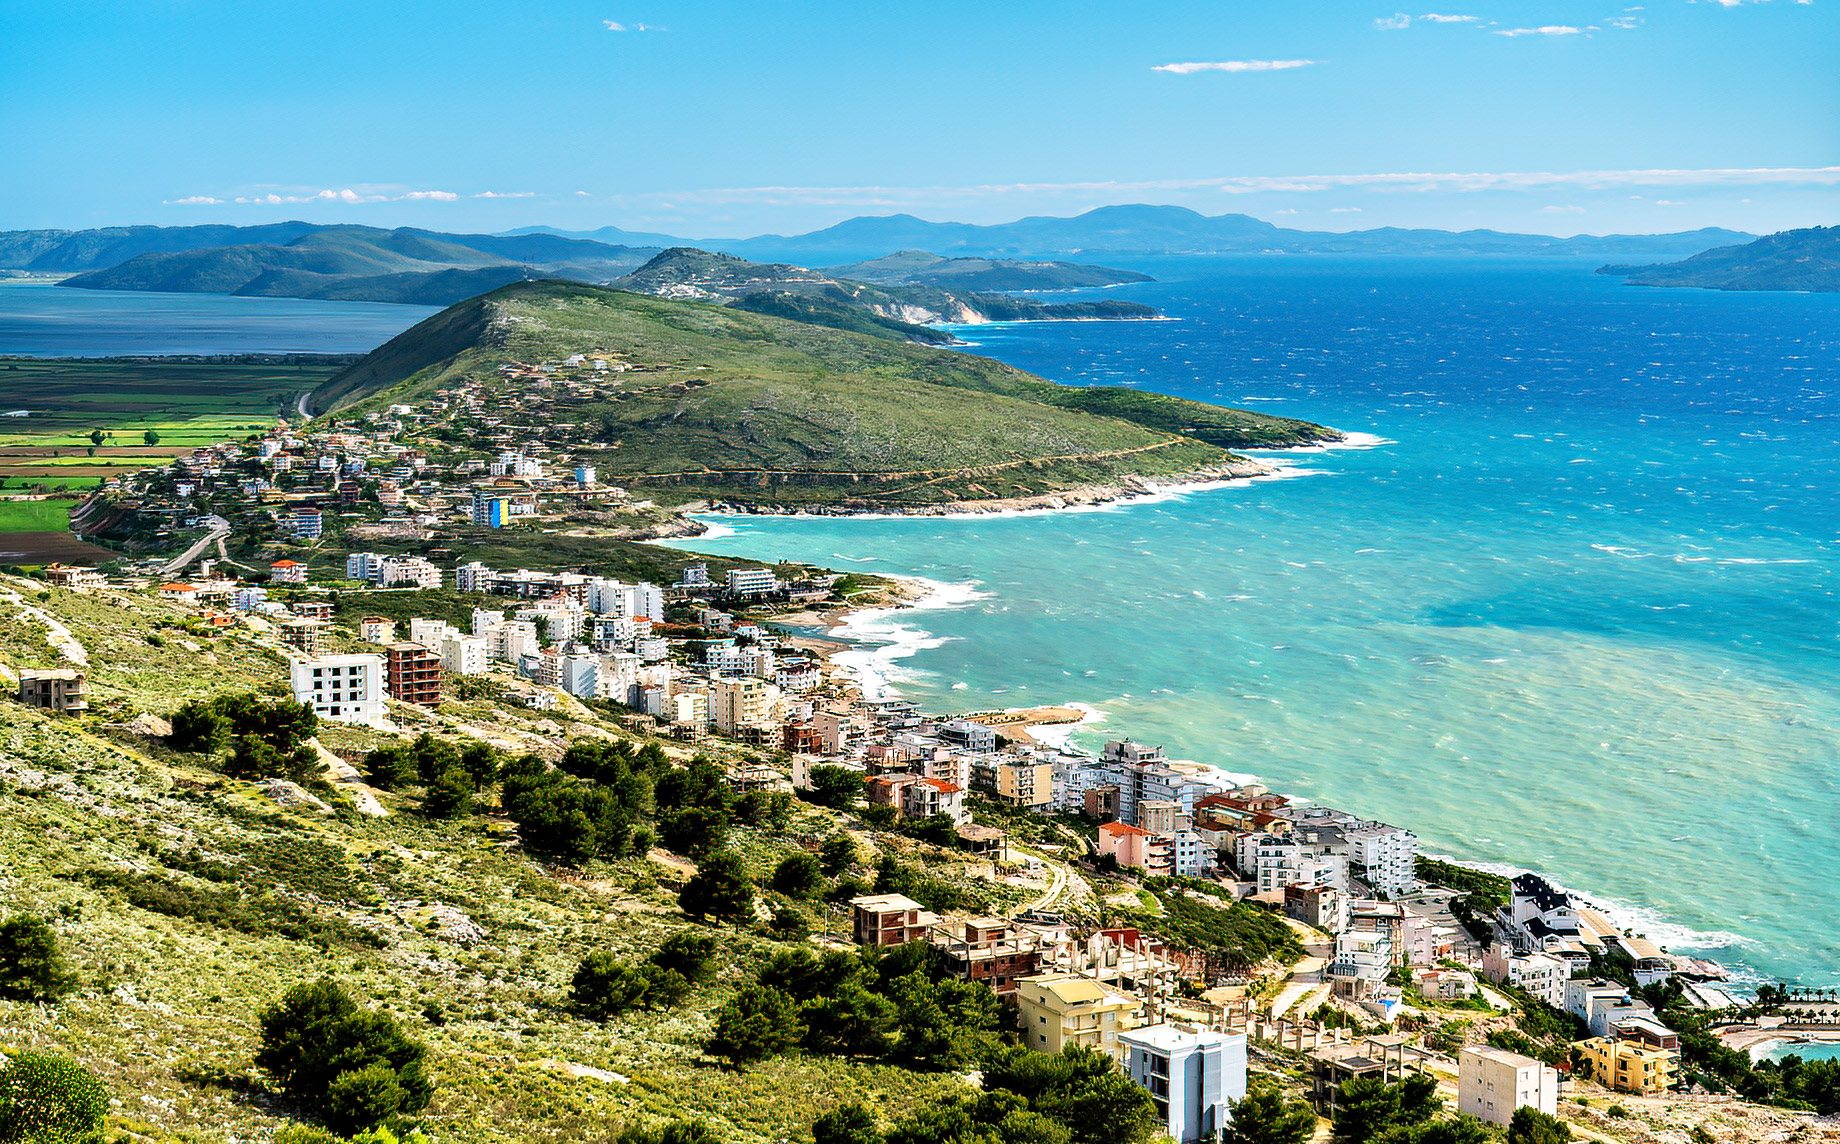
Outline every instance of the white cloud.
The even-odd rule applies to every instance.
[[[583,190],[578,190],[573,193],[580,197],[592,197],[590,192]]]
[[[1573,205],[1548,205],[1540,208],[1538,213],[1545,214],[1582,214],[1587,212],[1585,207]]]
[[[643,23],[627,24],[605,18],[602,22],[607,30],[614,32],[638,32],[667,31],[664,27]]]
[[[1357,207],[1335,207],[1330,209],[1330,213],[1363,213],[1363,208]]]
[[[1521,27],[1497,30],[1493,34],[1512,38],[1532,35],[1545,36],[1569,36],[1582,34],[1583,29],[1575,26],[1563,25],[1546,25],[1535,27]]]
[[[1410,26],[1412,18],[1409,14],[1400,12],[1389,18],[1375,18],[1374,25],[1378,30],[1401,30]]]
[[[1686,204],[1677,200],[1659,199],[1655,199],[1655,205],[1662,206],[1679,206]]]
[[[192,195],[173,200],[166,200],[164,205],[222,205],[226,200],[206,195]]]
[[[1640,18],[1632,16],[1620,16],[1607,19],[1606,26],[1621,30],[1630,30],[1640,26],[1643,22]]]
[[[1479,17],[1472,15],[1461,15],[1434,13],[1427,13],[1418,18],[1423,21],[1435,23],[1478,23]]]
[[[506,192],[486,191],[474,194],[472,198],[485,199],[519,199],[536,197],[536,192],[527,191],[521,192]]]
[[[1319,61],[1304,59],[1285,60],[1237,60],[1206,62],[1184,62],[1153,66],[1152,71],[1183,75],[1212,71],[1235,73],[1286,70],[1311,66]]]
[[[382,193],[385,189],[368,189],[364,192],[346,188],[284,194],[273,191],[257,195],[235,197],[234,203],[251,205],[274,205],[337,202],[351,204],[362,204],[404,201],[433,201],[448,202],[457,201],[460,197],[457,193],[443,190],[409,191],[398,193]]]

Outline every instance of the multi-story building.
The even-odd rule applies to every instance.
[[[323,522],[320,510],[313,508],[296,508],[283,515],[280,522],[282,526],[298,539],[318,539],[322,534]]]
[[[991,752],[996,750],[996,730],[990,726],[969,720],[955,719],[940,725],[936,733],[937,739],[948,746],[974,752]]]
[[[772,570],[764,568],[729,569],[726,574],[726,589],[729,594],[737,596],[756,596],[772,594],[781,590],[777,577]]]
[[[1467,1046],[1459,1050],[1459,1112],[1505,1128],[1517,1108],[1529,1107],[1549,1116],[1557,1114],[1558,1072],[1534,1059],[1496,1048]]]
[[[1235,841],[1235,864],[1242,876],[1256,882],[1258,894],[1278,894],[1291,885],[1313,886],[1329,886],[1346,893],[1349,888],[1345,856],[1333,853],[1330,845],[1290,833],[1252,833],[1240,835]]]
[[[955,784],[936,778],[920,777],[904,785],[900,792],[902,817],[922,819],[944,814],[956,824],[964,822],[968,816],[963,804],[963,790]]]
[[[1677,1049],[1656,1048],[1637,1040],[1598,1037],[1573,1044],[1582,1057],[1580,1072],[1585,1076],[1613,1090],[1643,1095],[1658,1095],[1672,1088],[1677,1083],[1680,1055]]]
[[[309,656],[318,655],[322,649],[323,623],[313,620],[297,619],[284,621],[278,625],[278,637],[281,644]]]
[[[384,587],[409,586],[425,589],[437,589],[442,586],[443,576],[439,568],[427,560],[417,557],[389,557],[382,561],[378,571],[377,583]]]
[[[1490,980],[1513,986],[1556,1008],[1563,1008],[1565,1003],[1565,988],[1571,974],[1571,964],[1565,960],[1542,953],[1516,953],[1507,942],[1494,942],[1483,952],[1482,971]]]
[[[1346,930],[1336,936],[1333,957],[1328,968],[1328,975],[1336,995],[1358,1000],[1373,996],[1394,968],[1394,944],[1388,932],[1377,930]]]
[[[1213,1138],[1229,1119],[1229,1103],[1244,1098],[1246,1092],[1247,1046],[1244,1034],[1228,1034],[1182,1023],[1170,1023],[1133,1029],[1120,1035],[1125,1074],[1149,1093],[1169,1137],[1180,1144],[1192,1144]]]
[[[436,653],[417,643],[400,642],[386,645],[386,692],[398,701],[431,707],[439,705],[442,695],[441,661]]]
[[[955,934],[941,925],[933,928],[929,940],[940,953],[947,973],[960,979],[984,984],[1001,998],[1014,998],[1020,980],[1039,972],[1042,958],[1039,937],[1032,932],[1021,930],[1001,918],[968,918]]]
[[[710,692],[710,721],[718,735],[736,736],[749,729],[762,729],[770,724],[772,704],[778,689],[764,680],[747,676],[713,679]]]
[[[862,895],[851,900],[853,915],[853,933],[856,944],[884,947],[901,945],[913,941],[925,941],[938,918],[919,903],[900,894]]]
[[[383,617],[368,616],[361,619],[359,626],[359,637],[364,642],[376,644],[387,644],[395,641],[395,623]]]
[[[1017,1018],[1024,1045],[1036,1051],[1057,1055],[1067,1046],[1076,1044],[1105,1053],[1117,1060],[1121,1055],[1119,1036],[1131,1028],[1140,1003],[1128,994],[1109,988],[1091,977],[1075,974],[1046,974],[1020,979],[1016,992]]]
[[[290,664],[290,683],[295,701],[311,706],[320,717],[338,722],[376,725],[383,720],[385,657],[373,654],[347,654],[343,655],[295,658]]]
[[[1052,761],[1029,758],[1006,758],[998,761],[992,769],[990,793],[1000,800],[1015,806],[1039,812],[1047,810],[1053,804],[1055,767]]]
[[[57,712],[77,712],[86,710],[88,689],[86,673],[70,668],[50,669],[22,669],[18,671],[18,699],[23,704]]]
[[[1111,856],[1120,867],[1148,869],[1150,842],[1155,836],[1149,831],[1128,823],[1116,821],[1101,824],[1098,829],[1098,851],[1101,856]]]
[[[450,628],[435,649],[439,654],[443,671],[450,675],[461,676],[482,674],[487,670],[490,649],[488,641],[484,637],[469,635]]]
[[[307,578],[308,566],[304,563],[287,559],[273,561],[270,566],[270,581],[279,584],[306,584]]]
[[[1621,984],[1603,979],[1570,979],[1565,984],[1565,1010],[1583,1020],[1593,1035],[1599,1037],[1613,1036],[1624,1021],[1632,1019],[1653,1020],[1653,1010],[1645,1001],[1633,998]]]
[[[1348,927],[1347,895],[1332,886],[1291,884],[1284,888],[1286,916],[1335,935]]]

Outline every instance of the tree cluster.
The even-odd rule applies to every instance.
[[[424,733],[413,740],[401,740],[376,747],[365,756],[363,767],[370,784],[380,789],[396,791],[418,784],[424,788],[423,811],[431,817],[446,819],[461,817],[472,812],[476,798],[497,783],[502,765],[491,745],[474,740],[457,746]]]
[[[1435,1079],[1425,1074],[1413,1074],[1396,1083],[1387,1083],[1375,1078],[1361,1078],[1344,1082],[1339,1093],[1339,1108],[1332,1125],[1332,1144],[1486,1144],[1493,1136],[1481,1121],[1466,1117],[1442,1118],[1443,1105]]]
[[[260,1015],[261,1047],[253,1060],[295,1105],[311,1111],[331,1129],[344,1135],[399,1121],[404,1115],[427,1107],[435,1090],[425,1071],[426,1046],[406,1035],[390,1015],[362,1008],[330,978],[293,987]]]
[[[991,1054],[985,1066],[982,1092],[976,1096],[958,1096],[922,1108],[883,1129],[867,1106],[848,1103],[816,1119],[811,1127],[815,1144],[1143,1144],[1156,1136],[1161,1127],[1149,1094],[1122,1074],[1110,1058],[1096,1050],[1075,1046],[1054,1057],[1013,1047]]]
[[[686,932],[672,935],[643,962],[635,965],[624,962],[608,951],[594,951],[580,963],[571,981],[569,1001],[580,1014],[602,1023],[636,1006],[669,1007],[680,1003],[694,987],[708,981],[714,975],[716,944],[714,937]]]
[[[317,715],[311,706],[284,698],[268,700],[246,692],[228,693],[186,703],[173,713],[168,744],[178,750],[209,755],[229,749],[223,771],[232,777],[247,779],[278,776],[302,783],[317,777],[320,767],[315,751],[305,742],[317,732]]]
[[[816,1054],[898,1060],[919,1067],[954,1067],[984,1058],[995,1046],[1001,1011],[995,994],[982,985],[955,980],[942,974],[936,950],[918,942],[888,950],[833,951],[819,955],[802,948],[777,953],[761,970],[756,979],[719,1010],[706,1051],[739,1066],[798,1050]]]

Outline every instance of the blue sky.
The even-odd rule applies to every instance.
[[[808,230],[858,214],[906,213],[984,223],[1125,202],[1177,203],[1211,214],[1239,211],[1310,230],[1402,225],[1603,233],[1724,225],[1759,231],[1840,220],[1840,0],[1700,0],[1382,3],[1239,0],[1154,4],[938,0],[918,5],[802,0],[578,0],[450,3],[265,0],[0,0],[0,228],[307,219],[462,230],[617,226],[704,237]]]

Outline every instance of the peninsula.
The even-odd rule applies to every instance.
[[[1729,291],[1765,291],[1840,292],[1840,227],[1815,227],[1779,232],[1742,245],[1722,246],[1677,262],[1649,265],[1611,265],[1600,268],[1598,273],[1626,278],[1631,285],[1704,288]]]

